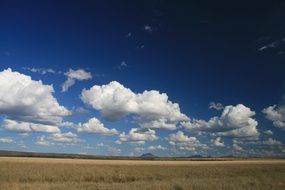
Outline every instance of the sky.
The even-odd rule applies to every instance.
[[[0,0],[0,150],[105,155],[137,156],[149,152],[158,156],[223,156],[227,155],[244,156],[285,156],[285,20],[285,1],[218,1],[177,1],[156,0],[136,1],[28,1]]]

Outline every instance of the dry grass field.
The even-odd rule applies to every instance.
[[[152,190],[165,190],[172,189],[176,190],[207,189],[215,189],[219,190],[224,189],[228,190],[235,189],[285,189],[285,160],[262,160],[230,161],[148,161],[108,160],[91,160],[69,159],[35,158],[16,158],[2,157],[0,160],[0,190],[16,190],[20,189],[31,190],[73,190],[77,189],[96,190],[96,189],[127,190],[147,189]]]

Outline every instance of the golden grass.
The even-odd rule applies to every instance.
[[[225,189],[229,190],[234,189],[285,189],[285,160],[268,160],[206,161],[143,161],[139,160],[135,161],[123,160],[91,160],[69,159],[35,158],[12,158],[4,157],[0,159],[0,190],[16,190],[20,189],[31,190],[68,190],[82,189],[87,190],[102,189],[135,190],[139,189],[160,190],[176,189],[174,190],[209,189]]]

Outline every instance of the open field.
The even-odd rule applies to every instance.
[[[95,189],[125,189],[129,190],[146,189],[173,189],[177,190],[188,189],[250,189],[285,189],[285,160],[253,160],[221,161],[164,161],[122,160],[94,160],[72,159],[34,158],[20,158],[0,157],[0,189],[14,190],[18,189],[45,190],[50,189],[54,190]]]

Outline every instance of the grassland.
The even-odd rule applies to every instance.
[[[2,157],[0,160],[0,190],[16,190],[20,189],[31,190],[69,190],[82,189],[86,190],[105,189],[118,190],[122,189],[127,190],[147,189],[152,190],[164,190],[173,189],[177,190],[206,189],[215,189],[219,190],[224,189],[285,189],[285,160],[252,160],[244,161],[240,160],[236,161],[147,161],[135,160],[131,161],[125,160],[93,160],[71,159],[33,158],[16,158]]]

